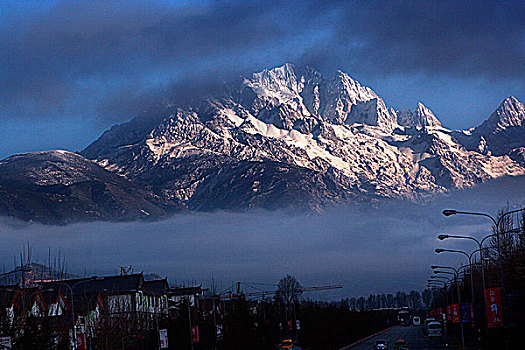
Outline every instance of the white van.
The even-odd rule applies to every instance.
[[[412,321],[414,326],[419,326],[421,325],[421,321],[420,317],[414,316]]]
[[[431,322],[437,322],[437,319],[433,318],[427,318],[424,322],[423,333],[424,331],[424,336],[427,337],[428,335],[428,331],[427,333],[428,328],[428,324]]]
[[[442,335],[442,328],[441,323],[436,321],[437,322],[432,321],[434,322],[429,322],[426,327],[427,327],[427,333],[428,337],[441,337]]]

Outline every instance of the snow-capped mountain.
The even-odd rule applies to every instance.
[[[455,138],[466,148],[470,150],[475,150],[485,154],[500,155],[522,153],[525,145],[525,105],[512,96],[505,99],[492,115],[479,126],[471,129],[454,133]],[[520,162],[523,164],[523,157]]]
[[[330,77],[325,77],[310,67],[298,69],[289,63],[281,67],[266,69],[242,80],[239,85],[212,96],[203,96],[196,106],[179,106],[175,103],[163,110],[165,117],[140,136],[129,142],[130,124],[137,124],[137,120],[114,127],[81,153],[103,166],[128,178],[152,186],[157,194],[189,203],[205,188],[212,195],[215,177],[241,162],[267,162],[311,170],[333,182],[339,193],[395,198],[417,200],[455,188],[467,187],[483,181],[501,176],[525,174],[525,168],[505,154],[492,155],[466,148],[456,140],[453,132],[444,128],[432,112],[421,103],[412,111],[395,112],[373,91],[341,71]],[[257,196],[257,188],[264,185],[258,180],[250,184],[250,195]],[[122,133],[122,142],[115,142]],[[343,196],[337,195],[335,200],[339,201]]]
[[[214,94],[196,97],[192,103],[185,105],[172,101],[157,109],[144,112],[129,122],[114,126],[81,152],[83,161],[93,163],[126,182],[124,187],[135,186],[141,189],[141,197],[156,207],[166,211],[183,208],[199,210],[296,207],[318,210],[325,206],[346,202],[367,203],[383,199],[421,201],[454,189],[469,187],[481,182],[503,176],[525,175],[524,106],[514,98],[507,98],[488,120],[478,127],[462,131],[452,131],[444,128],[430,109],[419,103],[414,111],[406,110],[397,112],[372,90],[340,70],[328,78],[310,67],[298,68],[289,63],[283,66],[264,70],[225,86]]]
[[[419,102],[416,109],[413,112],[408,109],[402,111],[397,113],[397,121],[401,126],[410,127],[426,128],[427,127],[441,127],[441,123],[435,116],[432,111],[425,106],[420,102]]]

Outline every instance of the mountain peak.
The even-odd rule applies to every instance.
[[[297,77],[295,66],[290,63],[286,63],[282,66],[280,66],[270,69],[265,69],[252,75],[251,79],[244,79],[244,85],[250,87],[259,97],[271,99],[276,99],[281,103],[285,101],[298,96],[302,89],[303,85],[301,79]]]
[[[425,106],[422,102],[418,102],[416,109],[413,112],[408,109],[398,112],[398,123],[403,126],[408,127],[439,127],[442,125],[430,109]]]
[[[512,96],[509,96],[505,99],[504,100],[502,103],[502,105],[506,103],[516,104],[521,102],[515,97],[511,95]]]
[[[510,127],[520,127],[525,125],[525,105],[513,96],[507,97],[485,122],[479,127],[482,132],[482,135],[498,133]]]
[[[20,159],[24,159],[31,158],[41,160],[56,160],[81,161],[86,159],[78,154],[73,152],[62,150],[48,150],[46,151],[42,151],[27,153],[23,153],[15,154],[1,161],[0,162],[7,162],[14,161]]]

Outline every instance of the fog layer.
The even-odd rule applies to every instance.
[[[33,253],[33,261],[45,262],[49,246],[54,256],[60,251],[66,258],[69,272],[81,275],[103,275],[117,273],[119,266],[132,265],[135,271],[154,272],[162,276],[168,276],[171,283],[183,284],[202,283],[207,286],[212,276],[224,289],[236,281],[276,284],[284,274],[294,274],[304,286],[341,284],[343,289],[319,293],[311,296],[326,299],[337,299],[341,297],[424,288],[430,265],[437,262],[455,264],[464,263],[461,256],[442,254],[438,256],[432,251],[438,246],[453,247],[469,250],[475,249],[472,245],[437,241],[436,236],[440,233],[470,234],[480,238],[490,232],[490,222],[482,217],[455,216],[446,218],[441,215],[442,209],[449,208],[485,212],[494,214],[509,203],[512,208],[525,206],[525,180],[521,177],[502,179],[478,186],[472,190],[460,191],[423,205],[396,202],[365,210],[348,207],[329,209],[321,214],[307,214],[289,215],[278,212],[229,213],[225,212],[180,214],[161,222],[108,223],[104,222],[77,224],[59,227],[20,223],[5,218],[0,221],[0,262],[7,270],[13,267],[13,257],[23,250],[24,244],[30,243]]]

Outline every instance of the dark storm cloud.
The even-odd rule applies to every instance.
[[[522,76],[525,66],[525,3],[521,1],[465,1],[394,1],[380,2],[360,1],[342,9],[339,26],[335,29],[337,41],[349,55],[350,60],[360,64],[367,63],[369,72],[392,73],[419,71],[429,74],[439,74],[448,73],[461,76],[479,75],[494,78],[504,78]]]
[[[0,46],[2,69],[2,105],[13,108],[31,105],[40,113],[42,106],[54,110],[68,103],[76,103],[83,98],[78,93],[88,93],[83,97],[93,102],[115,104],[111,99],[121,100],[122,93],[131,92],[127,104],[133,104],[138,96],[165,88],[173,83],[197,79],[212,71],[215,79],[221,79],[229,75],[234,67],[237,73],[258,59],[260,64],[269,54],[265,51],[275,43],[297,38],[302,32],[295,30],[306,17],[299,15],[300,20],[285,19],[285,14],[290,12],[290,6],[284,5],[276,7],[270,2],[255,3],[251,2],[170,5],[161,3],[120,1],[69,1],[24,14],[18,17],[8,16],[9,21],[0,27],[3,33]]]
[[[522,76],[525,62],[524,16],[525,4],[520,1],[492,2],[471,2],[344,1],[324,2],[304,1],[293,3],[276,1],[190,2],[96,1],[57,1],[31,6],[23,11],[6,4],[4,19],[1,24],[0,59],[1,72],[0,97],[2,115],[14,117],[97,113],[106,116],[128,117],[148,104],[156,102],[175,86],[182,87],[189,82],[202,81],[190,87],[197,88],[206,83],[227,80],[233,76],[289,61],[315,65],[327,70],[342,68],[355,74],[369,77],[410,72],[449,74],[464,76],[479,74],[495,79]]]

